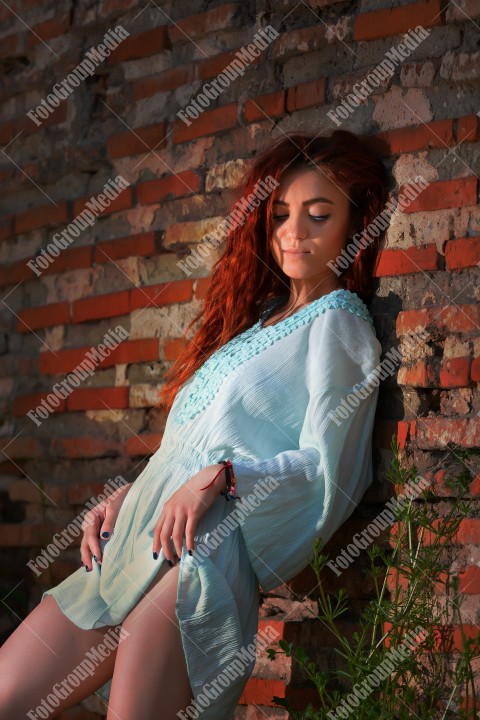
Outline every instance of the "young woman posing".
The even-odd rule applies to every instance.
[[[335,130],[330,137],[311,137],[299,132],[283,136],[253,161],[239,189],[239,196],[252,201],[244,222],[230,230],[222,257],[215,264],[196,333],[172,367],[160,400],[169,413],[161,445],[136,480],[90,512],[81,545],[82,567],[47,593],[0,650],[0,720],[55,716],[99,689],[109,699],[107,720],[148,720],[161,714],[162,720],[190,717],[218,720],[230,719],[254,666],[260,586],[267,592],[290,580],[308,564],[316,536],[327,541],[350,515],[372,481],[371,437],[379,385],[371,381],[382,352],[367,308],[382,232],[364,236],[363,248],[341,255],[382,211],[387,199],[385,168],[365,140],[347,131]],[[104,639],[106,632],[122,626],[125,638],[69,693],[54,691]],[[273,178],[273,190],[259,199],[254,190]]]

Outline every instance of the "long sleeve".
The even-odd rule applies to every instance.
[[[299,362],[298,369],[305,368],[305,380],[308,391],[308,401],[297,447],[283,451],[265,460],[232,459],[237,481],[237,494],[243,499],[236,502],[240,508],[244,497],[250,496],[261,479],[274,478],[273,488],[263,500],[256,500],[256,507],[249,503],[240,527],[253,568],[263,590],[267,592],[288,581],[302,570],[313,556],[313,541],[318,536],[327,542],[354,510],[372,481],[371,439],[378,394],[378,380],[373,382],[371,373],[379,365],[381,348],[372,327],[365,319],[345,310],[331,308],[313,320],[309,332],[307,356],[304,363]],[[364,389],[359,393],[359,382]]]

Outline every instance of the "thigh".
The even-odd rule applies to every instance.
[[[177,594],[179,562],[172,569],[168,568],[156,577],[155,581],[121,625],[129,634],[118,650],[110,695],[108,720],[114,720],[120,716],[123,720],[148,720],[157,716],[161,707],[163,720],[178,719],[177,712],[188,705],[192,697],[178,622],[175,611]]]
[[[67,681],[68,676],[86,659],[86,652],[102,643],[106,633],[112,629],[108,626],[87,631],[79,628],[65,616],[52,596],[47,596],[34,609],[0,648],[0,720],[14,720],[26,717],[28,712],[36,709],[53,692],[50,700],[44,708],[53,710],[47,717],[54,717],[62,710],[71,707],[90,695],[113,676],[116,648],[96,666],[89,665],[90,674],[84,669]],[[80,680],[78,687],[73,685]]]

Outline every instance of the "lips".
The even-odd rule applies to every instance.
[[[283,251],[287,254],[296,255],[303,255],[310,254],[309,251],[303,251],[292,249],[287,249]]]

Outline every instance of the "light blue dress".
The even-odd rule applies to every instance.
[[[203,720],[229,720],[256,662],[250,651],[258,629],[259,583],[266,593],[295,577],[312,559],[314,538],[321,536],[326,542],[354,510],[372,481],[371,437],[378,392],[375,369],[379,365],[381,350],[368,309],[356,294],[342,288],[324,295],[272,326],[261,325],[284,295],[266,304],[259,320],[216,351],[179,390],[168,417],[160,448],[155,452],[129,491],[119,513],[113,535],[105,544],[103,564],[86,573],[83,567],[43,595],[53,595],[68,618],[83,629],[121,623],[153,579],[165,559],[162,550],[157,561],[152,558],[153,529],[163,505],[172,493],[202,468],[228,458],[233,462],[240,500],[228,502],[220,495],[200,520],[196,530],[194,555],[189,557],[184,543],[180,565],[176,608],[191,687]],[[228,516],[245,502],[245,511],[225,532]],[[109,682],[100,691],[108,699]]]

